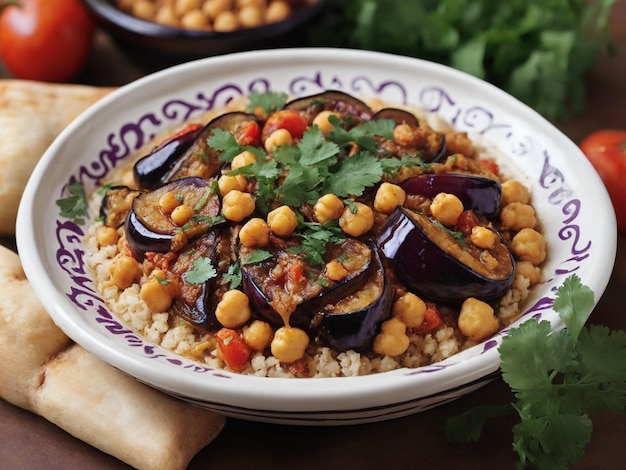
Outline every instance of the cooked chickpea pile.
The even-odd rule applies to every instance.
[[[172,27],[193,30],[227,32],[245,28],[250,28],[282,21],[290,15],[294,6],[306,2],[303,0],[298,2],[281,0],[116,0],[116,6],[123,11],[141,19]]]

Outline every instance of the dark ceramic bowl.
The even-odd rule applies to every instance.
[[[302,27],[320,13],[324,6],[324,0],[318,0],[310,5],[296,8],[289,17],[282,21],[257,27],[241,29],[229,32],[202,31],[168,27],[152,22],[141,20],[122,11],[113,5],[112,0],[82,0],[93,15],[98,25],[110,34],[123,51],[142,61],[151,63],[172,64],[194,59],[245,50],[291,46],[297,46],[297,29]],[[289,33],[295,33],[292,38]]]

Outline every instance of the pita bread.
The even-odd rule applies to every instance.
[[[0,81],[0,202],[0,235],[15,235],[15,223],[19,202],[24,188],[33,169],[42,155],[55,138],[67,125],[92,104],[113,90],[113,88],[106,88],[68,84],[53,84],[23,80],[5,79]]]
[[[74,436],[138,469],[163,470],[184,470],[198,451],[210,443],[221,431],[225,423],[223,416],[176,399],[145,385],[95,357],[73,342],[56,327],[37,298],[25,276],[17,254],[0,245],[0,389],[0,397],[18,406],[42,416]]]

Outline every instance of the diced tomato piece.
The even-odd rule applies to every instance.
[[[202,126],[201,124],[194,123],[190,124],[189,124],[179,131],[173,135],[168,137],[163,143],[162,145],[169,142],[174,140],[186,134],[199,130]]]
[[[497,163],[493,160],[489,159],[480,159],[481,164],[485,167],[492,173],[496,176],[500,175],[499,174],[499,167]]]
[[[262,133],[262,139],[264,140],[275,131],[279,129],[287,129],[294,139],[300,139],[308,127],[308,122],[300,113],[294,110],[284,109],[285,110],[280,110],[270,115],[265,123]]]
[[[256,122],[251,121],[244,124],[239,131],[237,138],[237,142],[241,145],[248,146],[259,146],[261,143],[261,130],[259,126]]]
[[[419,327],[414,328],[414,332],[417,334],[421,334],[426,333],[435,329],[440,326],[442,321],[441,316],[435,304],[433,303],[427,302],[427,307],[424,315],[424,319],[422,323]]]
[[[461,214],[457,220],[454,230],[462,232],[466,236],[471,235],[472,230],[475,226],[479,225],[479,220],[476,214],[471,210],[464,210]]]
[[[293,264],[289,270],[288,276],[290,281],[294,284],[298,284],[302,281],[304,277],[303,270],[303,263],[299,262]]]
[[[238,332],[229,328],[223,328],[218,331],[215,334],[219,350],[227,367],[238,372],[244,369],[250,359],[251,353],[251,349],[245,342]]]

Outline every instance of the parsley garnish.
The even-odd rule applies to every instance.
[[[79,225],[83,225],[87,216],[88,206],[87,197],[84,188],[80,182],[73,182],[65,186],[64,190],[68,195],[65,197],[57,200],[56,203],[60,210],[59,216],[67,218]]]
[[[452,238],[460,245],[464,246],[468,244],[465,239],[465,235],[460,231],[455,231],[445,226],[439,221],[435,220],[433,224],[449,235]]]
[[[184,279],[188,284],[202,284],[211,279],[217,276],[217,272],[212,263],[210,258],[204,257],[200,257],[194,261],[192,269],[185,274]]]
[[[482,426],[486,418],[503,415],[507,410],[519,414],[520,422],[513,427],[513,448],[519,455],[518,469],[530,465],[540,469],[566,469],[583,458],[585,445],[591,440],[592,423],[588,413],[605,409],[623,413],[626,407],[626,331],[610,331],[607,327],[595,325],[585,328],[584,324],[594,304],[594,291],[582,284],[578,275],[570,275],[556,292],[553,309],[558,312],[567,329],[553,332],[547,320],[531,319],[512,329],[500,346],[502,378],[511,388],[517,401],[510,406],[479,407],[450,420],[447,426],[448,439],[457,442],[465,442],[479,439]]]

